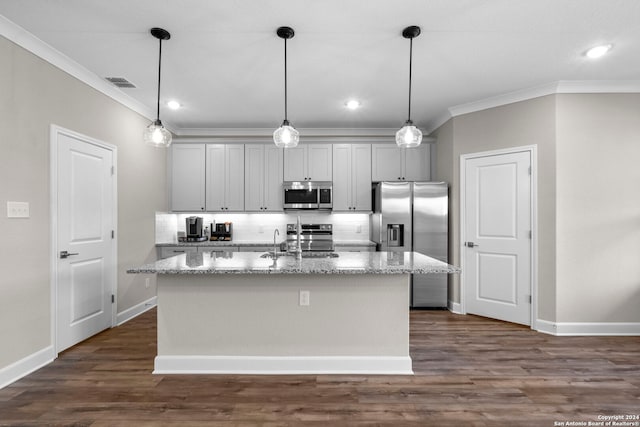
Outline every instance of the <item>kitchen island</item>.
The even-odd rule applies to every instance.
[[[355,374],[412,374],[412,367],[409,352],[409,294],[411,273],[457,273],[457,268],[418,253],[410,252],[337,252],[332,256],[297,259],[293,256],[283,256],[273,259],[254,252],[232,252],[220,254],[213,251],[209,253],[187,253],[128,270],[128,273],[157,273],[158,325],[158,354],[155,360],[155,373],[313,374],[328,373]]]

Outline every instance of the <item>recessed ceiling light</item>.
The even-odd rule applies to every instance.
[[[179,109],[181,106],[181,105],[178,101],[172,100],[167,102],[167,105],[170,109],[175,110]]]
[[[603,56],[611,50],[612,46],[611,44],[606,44],[608,45],[602,45],[591,48],[586,52],[586,56],[593,59],[599,58]]]
[[[351,99],[345,103],[345,107],[352,110],[358,109],[361,105],[361,102],[357,100],[353,99]]]

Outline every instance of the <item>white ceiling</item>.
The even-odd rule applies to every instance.
[[[414,42],[412,117],[418,126],[430,131],[453,107],[559,81],[638,81],[640,74],[640,0],[631,0],[163,0],[0,0],[0,14],[100,77],[125,77],[138,88],[121,90],[155,113],[158,41],[149,34],[149,29],[158,26],[170,31],[172,38],[163,43],[162,100],[177,99],[185,106],[176,112],[161,106],[161,119],[176,132],[185,134],[198,129],[240,128],[277,128],[283,119],[283,41],[275,35],[276,28],[285,25],[293,27],[297,35],[288,42],[289,119],[297,128],[399,128],[407,118],[409,41],[400,36],[404,26],[419,25],[423,32]],[[583,56],[587,48],[607,42],[614,46],[610,54],[596,62]],[[362,108],[356,111],[345,110],[343,103],[352,96],[362,101]]]

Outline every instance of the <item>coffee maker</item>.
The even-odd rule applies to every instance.
[[[186,242],[197,242],[206,241],[207,237],[203,233],[203,218],[201,217],[192,216],[186,218]]]

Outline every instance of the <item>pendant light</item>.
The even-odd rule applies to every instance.
[[[159,40],[158,82],[157,99],[157,115],[156,120],[149,125],[144,131],[143,136],[145,143],[157,147],[169,147],[172,140],[172,135],[163,125],[159,117],[160,109],[160,93],[161,71],[162,41],[170,39],[170,33],[162,28],[152,28],[150,31],[151,35]]]
[[[396,143],[399,147],[406,148],[416,147],[420,145],[422,140],[422,133],[413,123],[411,119],[411,92],[412,70],[412,46],[413,38],[417,37],[421,31],[419,26],[409,26],[404,29],[402,33],[403,37],[410,39],[409,81],[408,117],[408,118],[403,127],[396,132]]]
[[[279,27],[277,30],[277,35],[284,40],[284,120],[281,126],[273,132],[273,138],[274,142],[277,147],[289,148],[296,147],[299,141],[299,133],[289,122],[287,118],[287,39],[293,38],[295,33],[293,29],[289,27]]]

